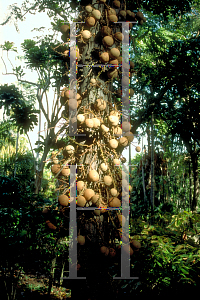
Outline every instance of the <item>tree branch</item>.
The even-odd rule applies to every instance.
[[[160,102],[167,91],[168,90],[174,85],[175,80],[171,80],[170,82],[166,84],[166,85],[157,96],[152,96],[150,99],[146,109],[143,112],[139,118],[134,122],[133,127],[133,132],[136,132],[137,128],[141,125],[144,120],[146,115],[148,114],[149,115],[153,112],[157,104]]]

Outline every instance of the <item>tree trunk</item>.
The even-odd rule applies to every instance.
[[[50,150],[50,134],[49,134],[46,139],[45,142],[44,151],[42,157],[38,166],[36,166],[36,170],[35,187],[35,194],[38,194],[40,192],[42,183],[43,173],[44,168],[46,159],[48,154]]]
[[[17,157],[19,145],[18,146],[19,142],[19,131],[17,132],[16,147],[16,153],[15,158],[14,173],[14,177],[15,179],[17,168]]]
[[[152,217],[154,213],[154,187],[155,183],[154,172],[154,134],[153,130],[154,120],[153,112],[151,118],[151,190],[150,195],[151,209],[151,213]],[[154,217],[151,222],[153,225],[154,221]]]
[[[198,165],[198,155],[195,151],[191,153],[192,167],[193,171],[194,185],[194,190],[192,202],[192,206],[191,207],[193,212],[194,210],[194,213],[197,209],[198,200],[199,196],[199,182]]]

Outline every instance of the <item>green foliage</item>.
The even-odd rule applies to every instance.
[[[199,241],[193,244],[188,240],[183,240],[184,234],[188,235],[191,234],[192,236],[200,232],[194,229],[200,220],[199,215],[184,211],[176,215],[171,216],[169,213],[162,214],[154,225],[150,225],[140,217],[131,220],[131,237],[132,237],[141,241],[142,247],[135,258],[132,266],[135,274],[139,273],[140,275],[141,286],[138,288],[144,292],[147,288],[150,292],[155,287],[158,294],[165,290],[167,287],[176,289],[175,283],[179,283],[183,286],[186,284],[191,284],[194,286],[198,286],[199,280],[197,275],[199,271],[198,264],[200,261],[200,250]],[[191,228],[191,221],[193,225]]]
[[[29,130],[33,130],[35,125],[37,125],[38,121],[37,113],[38,114],[39,114],[39,110],[35,110],[33,105],[27,105],[24,103],[22,103],[22,105],[14,107],[13,109],[13,113],[12,117],[16,122],[17,127],[18,125],[18,129],[21,129],[21,135],[23,132],[23,130],[26,134]]]
[[[5,41],[3,45],[0,45],[0,49],[1,47],[2,49],[8,51],[6,52],[11,51],[17,52],[17,48],[13,46],[15,44],[13,42]]]

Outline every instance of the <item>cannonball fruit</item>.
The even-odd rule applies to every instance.
[[[97,99],[95,103],[95,106],[97,110],[102,111],[106,109],[106,102],[102,99]]]
[[[119,193],[118,192],[115,188],[112,188],[110,191],[110,192],[113,197],[117,197]]]
[[[138,145],[136,148],[137,153],[138,152],[142,151],[141,150],[141,149]]]
[[[116,256],[116,252],[114,248],[110,248],[109,253],[110,258],[111,257],[115,257]]]
[[[139,250],[141,247],[141,243],[140,242],[136,240],[132,240],[131,243],[132,247],[133,245],[134,251],[139,251]]]
[[[107,175],[105,176],[104,176],[103,180],[106,186],[110,186],[112,183],[113,182],[111,176]]]
[[[84,197],[80,195],[80,196],[77,197],[77,205],[81,207],[84,207],[86,203],[86,201],[85,197]]]
[[[111,29],[107,26],[103,26],[101,29],[101,34],[104,36],[109,36],[111,33]]]
[[[72,155],[74,153],[75,149],[72,145],[69,145],[64,148],[64,153],[68,155]]]
[[[119,166],[120,164],[120,160],[118,159],[113,159],[113,164]]]
[[[95,203],[96,205],[99,200],[99,196],[100,198],[99,194],[95,194],[91,199],[92,203],[93,204],[95,205]]]
[[[89,180],[93,182],[95,182],[99,180],[99,175],[97,171],[95,170],[91,170],[90,172],[89,170],[88,176]]]
[[[70,175],[70,171],[69,167],[65,166],[67,167],[63,167],[62,172],[61,170],[61,175],[67,177]]]
[[[95,18],[93,17],[88,17],[86,20],[86,25],[89,27],[93,27],[95,24]]]
[[[114,7],[119,8],[120,8],[120,4],[121,6],[120,1],[114,0],[113,3]]]
[[[95,194],[95,192],[91,189],[86,189],[84,192],[84,196],[87,201],[89,201]]]
[[[97,118],[92,118],[93,122],[93,128],[97,128],[96,129],[100,127],[100,120]]]
[[[123,42],[124,36],[121,32],[120,32],[116,32],[114,35],[115,39],[121,42],[122,40]]]
[[[91,38],[91,32],[87,30],[83,30],[83,32],[81,34],[83,38],[83,39],[87,40]]]
[[[77,236],[77,241],[80,245],[84,245],[85,243],[85,237],[81,235]]]
[[[110,148],[115,149],[118,147],[118,141],[115,139],[111,139],[110,141],[109,139],[109,144]]]
[[[109,199],[109,204],[108,202],[109,207],[120,207],[121,206],[121,202],[118,198],[114,197],[113,197]]]
[[[114,59],[116,59],[120,56],[120,52],[119,49],[115,48],[112,48],[109,53],[110,57]]]
[[[122,130],[125,132],[129,132],[131,128],[131,124],[129,122],[125,121],[123,122],[122,123]]]
[[[86,119],[85,122],[86,127],[89,128],[93,128],[93,119]]]
[[[102,163],[100,166],[101,170],[105,172],[106,170],[107,172],[108,166],[104,163]]]
[[[104,36],[103,41],[102,41],[104,46],[107,47],[111,47],[114,43],[114,41],[112,37],[110,36]]]
[[[69,204],[69,200],[68,196],[67,196],[63,194],[64,195],[60,195],[58,198],[58,200],[59,204],[63,206],[67,206]]]
[[[93,9],[91,5],[87,5],[85,8],[85,9],[88,13],[92,12]]]
[[[119,144],[124,147],[126,147],[128,144],[129,143],[127,138],[125,137],[121,137],[119,140]]]
[[[113,69],[108,70],[107,74],[108,78],[112,79],[113,78],[117,78],[118,76],[118,70],[115,68],[111,68]]]
[[[57,227],[51,222],[48,220],[45,221],[45,222],[49,228],[49,229],[53,230],[56,230]]]
[[[107,11],[108,15],[116,15],[116,10],[112,8],[109,8]]]
[[[59,164],[55,164],[51,166],[51,170],[53,174],[57,174],[60,170],[60,168],[61,168]]]
[[[85,185],[83,181],[78,181],[77,184],[77,190],[79,191],[83,190],[84,186]]]
[[[134,252],[132,248],[131,249],[130,245],[126,244],[124,245],[122,246],[124,247],[122,247],[125,252],[129,254],[131,255],[129,256],[132,256]]]
[[[102,246],[100,249],[101,253],[105,255],[106,256],[108,256],[109,252],[109,248],[105,246]]]
[[[110,15],[109,14],[108,19],[110,22],[110,23],[117,22],[118,21],[118,17],[117,16],[113,14],[114,15]]]
[[[97,20],[99,20],[101,17],[101,12],[98,10],[93,10],[92,13],[91,13],[93,17]]]
[[[110,56],[109,58],[109,53],[108,52],[105,52],[101,53],[101,55],[99,57],[102,63],[103,62],[104,63],[109,62]]]

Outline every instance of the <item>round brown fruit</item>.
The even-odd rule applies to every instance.
[[[55,164],[51,166],[51,170],[53,174],[57,174],[60,170],[61,168],[59,164]]]
[[[121,202],[118,198],[114,197],[113,197],[109,199],[109,204],[108,202],[109,207],[120,207],[121,206]]]
[[[101,12],[98,10],[93,10],[91,14],[92,14],[92,15],[96,20],[100,20],[101,16]]]
[[[105,176],[104,176],[103,180],[106,186],[108,186],[112,185],[112,181],[113,183],[111,176],[107,175]]]
[[[96,129],[100,127],[100,120],[97,118],[92,118],[93,122],[93,128],[97,128]]]
[[[100,196],[98,195],[100,194],[95,194],[91,199],[93,205],[97,204],[98,201]]]
[[[85,243],[85,236],[80,235],[78,236],[77,237],[77,241],[80,245],[84,245]]]
[[[119,15],[123,17],[124,18],[126,18],[126,11],[125,10],[121,10],[119,13]]]
[[[127,132],[123,135],[129,140],[127,141],[132,142],[134,138],[134,134],[131,132]]]
[[[104,36],[103,41],[102,41],[104,46],[107,47],[111,47],[114,43],[114,41],[112,37],[110,36]]]
[[[110,28],[107,26],[103,26],[101,29],[101,33],[103,36],[107,36],[111,35],[111,31],[112,32]]]
[[[118,70],[114,68],[111,69],[107,72],[108,78],[112,79],[113,78],[117,78],[118,76]]]
[[[116,256],[116,252],[114,248],[110,248],[109,253],[110,258],[111,257],[115,257]]]
[[[120,52],[119,49],[115,48],[112,48],[109,53],[111,58],[116,59],[120,56]]]
[[[108,117],[108,119],[109,123],[113,126],[117,126],[119,122],[119,120],[118,116],[117,116],[112,115]]]
[[[114,134],[116,137],[120,137],[122,134],[122,129],[120,127],[116,127],[114,130]]]
[[[72,145],[68,145],[64,148],[63,153],[64,156],[69,156],[73,154],[75,150],[75,149]]]
[[[119,166],[120,164],[120,160],[118,159],[113,159],[113,163],[116,167],[116,165]]]
[[[64,33],[68,32],[70,28],[69,25],[65,25],[65,24],[61,26],[60,29],[61,33],[66,34]]]
[[[112,67],[117,68],[119,64],[118,65],[118,60],[117,59],[113,59],[109,61],[110,66],[111,65],[115,65]]]
[[[134,249],[134,251],[139,251],[139,250],[141,247],[141,243],[140,242],[136,240],[132,240],[131,243],[131,244]]]
[[[95,103],[95,106],[97,110],[102,111],[106,109],[106,102],[102,99],[97,99]]]
[[[109,139],[109,144],[110,148],[115,149],[118,147],[118,141],[115,139],[111,139],[110,141]]]
[[[83,190],[85,184],[84,181],[78,181],[77,184],[77,190],[79,191]]]
[[[105,246],[102,246],[100,249],[101,253],[105,255],[106,256],[108,256],[109,252],[109,248]]]
[[[104,163],[102,163],[100,166],[101,170],[105,172],[106,170],[107,172],[108,166]]]
[[[63,206],[67,206],[69,204],[69,200],[68,196],[67,196],[63,194],[64,195],[60,195],[58,198],[58,200],[59,204]]]
[[[93,120],[91,119],[86,119],[85,122],[86,127],[89,128],[93,128]]]
[[[65,166],[65,168],[64,166],[61,172],[61,175],[67,177],[70,175],[70,171],[69,167]]]
[[[124,147],[126,147],[127,146],[129,142],[127,138],[123,136],[123,138],[122,136],[119,140],[119,144]]]
[[[117,197],[119,193],[118,192],[115,188],[112,188],[110,191],[110,192],[113,197]]]
[[[138,146],[136,146],[136,150],[137,152],[141,152],[141,148]]]
[[[87,201],[91,201],[90,200],[95,194],[95,192],[91,189],[86,189],[84,192],[84,196]]]
[[[114,7],[119,8],[120,8],[120,4],[121,6],[120,1],[114,0],[113,3]]]
[[[121,32],[120,32],[116,32],[114,35],[115,39],[121,42],[122,40],[123,42],[124,36]]]
[[[131,124],[129,122],[125,121],[123,122],[122,123],[122,128],[123,132],[129,132],[131,128]]]
[[[85,197],[84,197],[80,195],[80,196],[77,197],[77,205],[81,207],[84,207],[86,203],[86,201]]]
[[[132,256],[134,252],[132,248],[131,249],[130,245],[126,244],[122,246],[122,249],[127,253],[131,255],[129,256]]]
[[[108,15],[116,15],[116,10],[112,8],[109,8],[107,11]]]
[[[108,18],[109,22],[112,23],[117,22],[118,21],[118,17],[117,16],[113,14],[114,15],[109,15]]]
[[[99,175],[97,171],[95,170],[91,170],[90,172],[89,170],[88,176],[89,180],[93,182],[97,182],[99,179]]]
[[[87,5],[85,8],[85,9],[88,13],[92,12],[93,9],[91,5]]]
[[[95,18],[93,17],[90,17],[86,18],[86,25],[89,27],[93,27],[95,24]]]
[[[57,227],[52,223],[48,220],[46,221],[45,222],[49,228],[49,229],[53,230],[56,230]]]
[[[84,30],[81,34],[83,38],[83,39],[87,40],[91,38],[92,35],[90,31],[86,30]]]
[[[105,52],[101,53],[101,55],[99,57],[102,63],[103,62],[104,63],[109,62],[110,56],[109,58],[109,53],[108,52]]]

